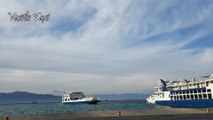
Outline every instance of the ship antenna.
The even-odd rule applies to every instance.
[[[197,81],[195,80],[197,79],[193,78],[193,82]]]

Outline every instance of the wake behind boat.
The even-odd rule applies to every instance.
[[[97,98],[93,97],[87,97],[81,92],[75,92],[67,91],[66,93],[65,91],[62,97],[62,103],[65,104],[96,104],[101,101]]]
[[[184,80],[184,82],[178,81],[165,81],[161,79],[159,84],[155,87],[157,91],[152,95],[146,99],[148,103],[155,104],[172,106],[181,107],[213,107],[213,75],[209,75],[207,76],[202,76],[202,80],[196,81],[194,79],[190,81],[191,80]]]

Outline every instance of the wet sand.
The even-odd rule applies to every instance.
[[[210,111],[208,114],[206,109],[194,108],[157,108],[159,109],[145,110],[132,110],[120,111],[120,115],[119,116],[119,111],[102,111],[82,112],[73,112],[57,114],[37,115],[31,115],[13,116],[9,116],[9,120],[139,120],[143,119],[148,120],[212,120],[213,118],[213,109],[209,109]],[[6,117],[2,116],[2,120],[6,119],[4,118]]]

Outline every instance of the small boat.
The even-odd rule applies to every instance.
[[[99,98],[93,97],[87,97],[81,92],[75,92],[67,91],[66,93],[65,91],[62,97],[62,103],[65,104],[98,104],[96,103],[100,102]]]
[[[208,76],[203,76],[198,80],[200,81],[195,81],[195,79],[191,80],[177,81],[165,81],[161,79],[160,78],[160,83],[157,85],[156,90],[153,95],[152,95],[146,99],[148,103],[153,104],[164,105],[176,107],[213,107],[213,75],[206,75]]]

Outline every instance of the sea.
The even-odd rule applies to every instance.
[[[71,105],[65,105],[61,103],[53,102],[55,103],[29,103],[9,104],[0,104],[0,116],[9,115],[32,115],[51,114],[63,113],[72,112],[82,112],[97,111],[101,111],[120,110],[142,110],[153,109],[157,107],[156,105],[150,104],[146,104],[148,103],[144,100],[122,100],[112,101],[108,100],[106,101],[102,101],[96,104],[91,104]]]

